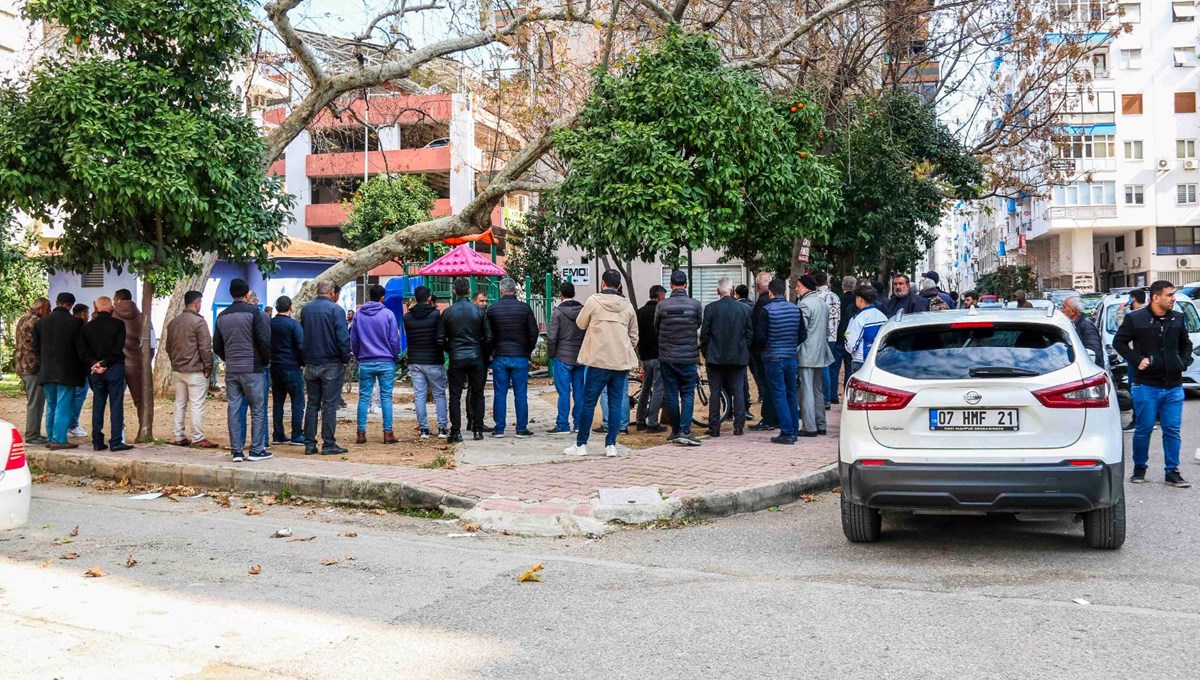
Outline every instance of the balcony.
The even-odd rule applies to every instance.
[[[448,173],[451,169],[450,147],[407,149],[387,151],[374,151],[367,153],[366,170],[368,174],[393,173]],[[364,171],[364,154],[360,152],[352,153],[318,154],[310,155],[306,158],[306,173],[309,178],[355,176],[361,176]]]
[[[1066,206],[1049,208],[1045,214],[1045,219],[1049,220],[1060,219],[1087,220],[1117,217],[1117,205],[1099,205],[1097,206]]]
[[[347,212],[345,206],[341,203],[330,203],[326,204],[312,204],[305,206],[305,223],[308,228],[339,227],[347,221]],[[437,199],[431,213],[434,218],[452,215],[449,199]]]

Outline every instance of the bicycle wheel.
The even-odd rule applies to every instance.
[[[709,390],[709,385],[707,379],[698,379],[696,386],[692,422],[693,425],[700,428],[708,428],[708,407],[710,399]]]
[[[630,409],[636,408],[642,387],[642,380],[639,378],[631,376],[628,380],[628,394]]]

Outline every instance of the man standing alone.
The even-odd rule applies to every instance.
[[[55,309],[35,324],[33,335],[33,344],[39,363],[39,380],[45,395],[47,411],[46,426],[50,449],[78,448],[78,444],[67,442],[67,433],[76,388],[81,386],[86,377],[86,369],[80,357],[79,342],[83,322],[70,313],[76,298],[70,293],[64,292],[57,295]]]
[[[698,333],[702,319],[702,307],[698,301],[690,297],[687,289],[688,277],[682,270],[674,270],[670,276],[671,295],[658,305],[655,314],[655,327],[658,335],[660,367],[662,371],[668,416],[672,430],[668,440],[685,446],[699,446],[700,442],[692,435],[691,426],[698,373],[699,350]]]
[[[439,337],[442,324],[442,316],[437,307],[431,300],[431,292],[427,286],[418,286],[414,291],[415,303],[402,318],[408,343],[408,358],[414,393],[414,404],[419,426],[419,435],[423,440],[431,437],[426,407],[429,390],[433,392],[439,438],[448,438],[445,353]]]
[[[39,380],[40,363],[38,357],[38,351],[34,343],[34,328],[39,321],[50,313],[50,304],[48,299],[39,296],[33,303],[26,314],[17,321],[15,332],[15,369],[19,376],[26,399],[26,419],[23,439],[28,444],[37,445],[44,444],[49,440],[41,435],[42,423],[45,413],[45,396]]]
[[[572,282],[563,282],[559,288],[560,302],[553,311],[547,329],[547,352],[552,362],[554,382],[558,397],[555,427],[548,434],[568,434],[579,426],[583,394],[585,367],[579,364],[578,357],[585,334],[576,324],[583,305],[575,300],[575,288]]]
[[[270,319],[272,345],[270,373],[272,400],[273,441],[278,444],[304,446],[304,422],[305,408],[303,368],[306,362],[305,358],[302,327],[292,316],[293,301],[285,294],[277,299],[275,307],[276,315]],[[289,398],[291,402],[290,437],[284,426],[283,413],[284,404]]]
[[[322,440],[320,451],[321,455],[340,455],[348,452],[336,443],[336,417],[347,366],[351,358],[347,315],[337,303],[340,288],[331,280],[321,279],[316,285],[316,298],[302,309],[303,344],[306,354],[305,380],[307,393],[307,402],[305,416],[305,455],[317,454],[318,415],[321,422],[320,432]]]
[[[220,447],[205,437],[204,424],[209,378],[213,368],[212,340],[207,323],[200,313],[202,305],[202,292],[189,290],[185,295],[183,312],[169,323],[167,330],[167,351],[173,372],[175,398],[174,419],[174,444],[178,446],[191,446],[208,449]],[[185,422],[189,413],[192,433],[190,440],[186,435]]]
[[[507,413],[507,398],[510,387],[513,393],[516,416],[516,437],[529,437],[533,434],[528,428],[528,399],[527,394],[531,355],[538,338],[538,328],[536,318],[529,305],[517,299],[515,282],[509,277],[503,277],[499,283],[500,300],[488,308],[486,314],[492,337],[493,359],[492,363],[493,383],[493,409],[495,425],[492,433],[493,437],[503,437],[505,433]]]
[[[129,450],[134,447],[122,442],[121,437],[124,430],[124,415],[123,411],[125,388],[124,370],[125,324],[112,316],[113,304],[110,298],[103,296],[94,301],[96,316],[82,327],[79,347],[85,366],[88,370],[93,393],[92,437],[94,451],[109,449],[114,452]],[[103,428],[106,402],[110,413],[110,436],[107,446],[104,440]]]
[[[829,310],[816,292],[815,278],[807,274],[801,276],[797,284],[798,304],[806,329],[806,338],[799,348],[798,359],[800,386],[800,413],[802,428],[798,436],[813,437],[826,433],[826,419],[822,372],[832,361],[832,354],[826,341],[829,318]]]
[[[386,308],[382,302],[387,292],[382,285],[375,284],[370,287],[368,294],[370,301],[358,310],[355,323],[349,334],[351,349],[359,364],[359,395],[357,413],[357,429],[356,444],[366,444],[366,421],[376,382],[378,382],[383,420],[383,444],[393,444],[397,442],[393,429],[393,394],[397,361],[400,355],[399,325],[392,311]]]
[[[232,458],[233,462],[264,460],[272,457],[271,453],[265,450],[266,412],[263,369],[269,366],[271,341],[269,323],[263,313],[255,306],[247,302],[249,287],[246,281],[236,277],[229,283],[229,293],[234,302],[218,315],[213,345],[214,353],[225,362],[225,381],[227,400],[227,414]],[[243,403],[248,403],[251,424],[249,454],[243,455],[247,432],[246,417],[243,413]]]
[[[439,329],[439,344],[449,352],[449,386],[450,442],[461,442],[462,408],[462,394],[465,387],[467,392],[467,420],[475,441],[483,440],[484,387],[486,383],[487,367],[484,348],[492,343],[491,327],[487,320],[485,310],[470,301],[470,283],[465,277],[457,277],[452,284],[456,300],[442,315],[442,323]]]
[[[754,323],[754,346],[762,359],[766,385],[769,390],[768,398],[779,421],[780,434],[771,439],[772,443],[783,445],[795,445],[798,429],[798,415],[796,407],[797,349],[807,338],[806,329],[798,307],[789,303],[786,297],[786,281],[776,278],[768,283],[768,302],[761,307],[758,321]]]
[[[140,425],[144,417],[142,357],[141,337],[143,320],[141,312],[133,300],[131,291],[127,289],[119,289],[114,294],[114,316],[124,322],[126,328],[125,343],[125,375],[126,383],[133,401]]]
[[[1162,280],[1152,283],[1148,306],[1126,314],[1114,338],[1113,347],[1126,360],[1136,379],[1132,389],[1136,427],[1133,439],[1133,459],[1135,467],[1130,482],[1144,483],[1149,461],[1149,440],[1156,421],[1161,424],[1166,484],[1180,488],[1191,487],[1178,472],[1184,395],[1182,376],[1193,360],[1192,346],[1182,313],[1174,310],[1176,290],[1170,282]]]
[[[705,306],[700,336],[700,345],[705,357],[711,396],[708,417],[709,426],[708,433],[711,437],[719,437],[721,420],[721,400],[719,396],[723,391],[732,396],[734,411],[733,434],[739,436],[743,434],[746,404],[744,398],[747,366],[750,359],[750,348],[753,332],[750,308],[731,297],[732,281],[727,277],[721,277],[717,283],[718,300]]]
[[[639,335],[637,348],[642,368],[642,387],[639,394],[636,415],[636,429],[654,433],[663,432],[666,428],[659,423],[659,418],[662,408],[664,391],[659,360],[658,334],[655,330],[654,323],[657,306],[666,296],[666,289],[660,285],[654,285],[649,290],[649,301],[636,311]]]

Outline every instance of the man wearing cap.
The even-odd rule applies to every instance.
[[[932,281],[939,297],[946,303],[948,309],[956,309],[956,302],[949,294],[940,288],[940,275],[935,271],[931,270],[922,274],[923,278]]]
[[[675,269],[670,276],[671,294],[658,304],[655,313],[655,328],[658,335],[660,368],[662,372],[668,417],[672,431],[667,441],[686,446],[699,446],[700,442],[690,433],[698,373],[699,352],[698,335],[702,320],[702,305],[690,296],[687,289],[688,279],[686,273]]]
[[[817,293],[817,285],[814,276],[803,274],[796,284],[796,292],[799,299],[797,303],[806,329],[806,337],[798,349],[799,405],[801,427],[798,437],[813,437],[827,433],[822,372],[834,359],[826,338],[829,316],[828,308]]]

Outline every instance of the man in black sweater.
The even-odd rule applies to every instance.
[[[78,448],[77,444],[69,443],[67,439],[76,388],[82,386],[87,372],[80,357],[78,340],[84,322],[70,314],[75,301],[74,294],[64,292],[57,295],[55,309],[36,323],[33,332],[33,349],[40,365],[38,379],[43,388],[46,411],[47,447],[51,449]]]
[[[108,296],[101,296],[94,301],[95,318],[84,325],[81,331],[79,347],[80,355],[89,371],[89,379],[93,392],[92,436],[94,450],[101,451],[108,449],[117,452],[134,448],[121,440],[124,429],[123,401],[125,390],[125,353],[126,327],[125,322],[113,317],[113,302]],[[103,430],[106,402],[109,410],[110,422],[110,438],[106,446]]]
[[[764,363],[760,355],[760,347],[752,347],[751,371],[758,389],[759,400],[761,404],[761,420],[756,424],[749,427],[752,431],[767,431],[774,430],[779,426],[773,400],[770,393]],[[762,320],[762,310],[769,300],[768,287],[773,277],[771,273],[763,271],[756,276],[755,283],[757,295],[751,316],[754,337],[759,336],[758,327]]]
[[[442,315],[431,299],[431,290],[425,286],[419,286],[414,290],[415,303],[403,317],[404,330],[408,343],[408,363],[414,391],[414,403],[421,439],[428,439],[432,436],[429,425],[427,411],[428,393],[432,391],[435,403],[438,437],[444,439],[449,437],[447,426],[447,408],[445,354],[440,338],[442,327]]]
[[[272,345],[270,375],[272,403],[273,443],[302,446],[305,442],[304,435],[305,403],[303,369],[306,363],[304,350],[302,326],[292,317],[293,301],[285,295],[278,298],[275,307],[276,315],[270,319],[271,341]],[[284,427],[283,412],[285,401],[291,398],[290,438]]]
[[[495,425],[491,435],[498,438],[505,436],[507,409],[507,398],[510,387],[513,391],[516,415],[516,437],[529,437],[533,434],[528,428],[528,401],[527,394],[530,365],[530,357],[538,339],[538,325],[534,314],[529,305],[517,299],[515,280],[505,276],[499,283],[500,299],[497,303],[488,307],[486,314],[492,337],[493,410]]]
[[[659,355],[658,336],[654,326],[655,315],[658,303],[665,299],[666,289],[660,285],[655,285],[650,288],[648,302],[637,310],[638,336],[638,352],[642,370],[642,387],[639,394],[635,420],[637,430],[658,433],[667,429],[659,423],[659,417],[662,410],[664,392],[661,372],[659,368]]]
[[[708,434],[712,437],[720,437],[721,409],[721,391],[732,396],[734,410],[734,436],[742,436],[744,427],[746,405],[744,400],[746,377],[746,368],[750,361],[750,346],[753,334],[751,318],[752,310],[731,297],[732,282],[729,277],[721,277],[717,283],[718,300],[705,306],[700,335],[700,346],[705,358],[710,387],[709,418]]]
[[[438,331],[439,344],[449,353],[449,394],[450,442],[461,442],[461,398],[465,386],[467,390],[467,412],[468,424],[476,441],[483,439],[484,387],[486,382],[487,364],[483,348],[492,342],[491,327],[487,320],[485,311],[471,302],[469,281],[462,276],[453,281],[453,289],[456,300],[442,315],[442,324]]]

